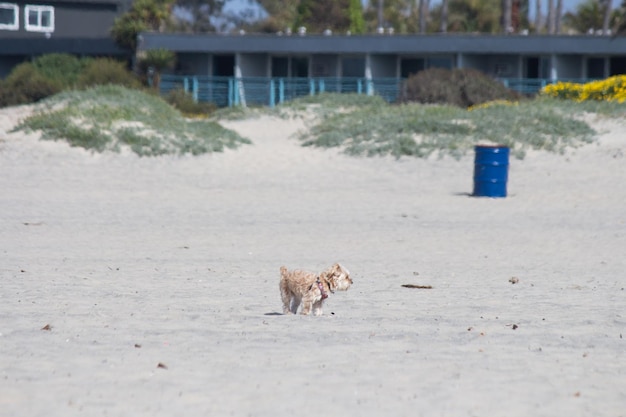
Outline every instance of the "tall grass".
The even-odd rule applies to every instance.
[[[265,108],[244,109],[239,108],[217,110],[210,120],[187,120],[174,108],[156,96],[121,87],[107,86],[88,90],[61,93],[42,102],[38,112],[23,122],[17,129],[41,131],[44,139],[68,141],[71,145],[99,151],[110,150],[117,151],[125,146],[142,156],[169,154],[199,154],[237,147],[250,141],[219,125],[219,120],[247,118],[268,114],[284,118],[301,117],[307,120],[308,128],[298,136],[304,146],[335,147],[350,155],[427,157],[431,155],[461,157],[478,144],[486,141],[511,147],[511,154],[522,159],[529,149],[559,152],[593,141],[597,134],[585,121],[584,114],[595,113],[602,117],[625,118],[626,106],[613,102],[577,102],[545,98],[517,102],[494,102],[468,109],[452,106],[411,104],[393,105],[376,96],[349,94],[325,94],[293,100],[273,109]]]
[[[106,150],[119,151],[124,145],[140,156],[154,156],[166,154],[199,154],[221,151],[225,148],[235,148],[250,141],[232,131],[222,128],[217,122],[202,120],[187,120],[179,112],[160,98],[146,93],[117,86],[102,86],[83,91],[67,91],[44,100],[36,113],[22,122],[15,130],[38,130],[42,132],[42,138],[50,140],[66,140],[70,145],[101,152]]]
[[[615,117],[626,113],[624,106],[608,103],[595,105],[566,102],[551,99],[525,100],[518,103],[498,102],[468,110],[452,106],[410,104],[390,105],[375,97],[360,96],[355,105],[351,105],[346,94],[336,100],[331,94],[320,99],[321,119],[299,135],[304,146],[339,147],[347,154],[373,156],[381,155],[426,157],[434,154],[459,158],[473,148],[477,143],[486,141],[509,146],[514,157],[523,158],[529,149],[562,152],[569,147],[576,147],[594,140],[596,133],[583,119],[582,115],[587,112],[600,113]],[[296,108],[304,103],[310,105],[315,100],[307,97],[306,101],[289,104],[289,108]]]

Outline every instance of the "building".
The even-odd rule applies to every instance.
[[[190,90],[195,82],[202,97],[202,83],[226,77],[241,81],[228,88],[245,87],[246,82],[256,78],[288,82],[295,80],[326,80],[323,88],[327,91],[344,91],[345,81],[353,84],[352,90],[360,88],[365,92],[376,91],[377,80],[401,80],[418,71],[433,67],[478,69],[524,92],[533,92],[546,83],[558,80],[582,80],[603,78],[613,75],[626,73],[626,37],[596,36],[592,35],[572,36],[458,34],[416,35],[287,35],[283,34],[269,35],[247,34],[235,35],[156,33],[147,32],[140,35],[138,45],[139,54],[151,49],[163,48],[177,53],[177,66],[171,73],[176,77],[183,77]],[[320,90],[320,83],[303,88]],[[210,92],[205,90],[205,99],[211,100]],[[242,96],[240,90],[229,102]],[[220,89],[213,83],[213,90]]]
[[[141,55],[151,49],[166,49],[176,53],[177,65],[161,85],[165,88],[181,87],[193,92],[198,99],[233,104],[247,99],[270,104],[297,95],[321,91],[352,91],[381,94],[392,101],[397,95],[401,80],[421,70],[434,67],[478,69],[523,92],[533,92],[547,83],[559,80],[588,80],[626,73],[626,37],[597,36],[593,35],[567,36],[461,34],[411,35],[380,34],[351,36],[328,33],[321,35],[308,35],[303,31],[299,34],[240,34],[236,35],[161,33],[146,32],[139,35],[137,55]],[[4,78],[15,65],[43,54],[63,52],[81,56],[106,56],[129,58],[114,42],[109,32],[116,17],[128,10],[131,0],[0,0],[0,78]]]
[[[128,52],[117,47],[110,34],[110,30],[116,17],[125,12],[130,4],[128,0],[37,0],[33,1],[15,0],[0,0],[0,78],[6,77],[14,66],[40,55],[52,53],[67,53],[79,56],[107,56],[119,58],[128,58]]]
[[[311,77],[405,77],[412,73],[431,67],[462,68],[474,68],[496,77],[508,78],[600,78],[626,73],[626,37],[591,36],[576,36],[468,35],[464,34],[421,35],[304,36],[254,35],[207,35],[152,33],[141,33],[138,51],[161,48],[176,52],[178,57],[176,73],[212,76]]]

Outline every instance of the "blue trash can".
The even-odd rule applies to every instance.
[[[507,196],[507,188],[509,161],[509,148],[501,145],[489,146],[479,145],[475,147],[474,184],[473,196],[480,197],[489,197],[498,198]]]

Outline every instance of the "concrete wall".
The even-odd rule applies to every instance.
[[[379,55],[375,54],[370,56],[370,62],[371,78],[392,78],[397,77],[398,71],[398,60],[396,55]]]
[[[466,54],[461,54],[457,62],[460,68],[469,68],[478,70],[482,71],[486,73],[489,71],[489,62],[486,60],[484,55]]]
[[[244,77],[269,77],[269,58],[268,54],[241,54],[240,57],[239,63],[241,71],[241,75]]]
[[[584,74],[583,58],[580,56],[568,55],[556,56],[556,69],[558,78],[583,78]]]

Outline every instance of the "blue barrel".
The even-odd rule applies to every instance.
[[[473,196],[482,197],[507,197],[507,186],[509,162],[509,147],[499,145],[491,146],[485,146],[477,145],[475,148],[474,185]]]

